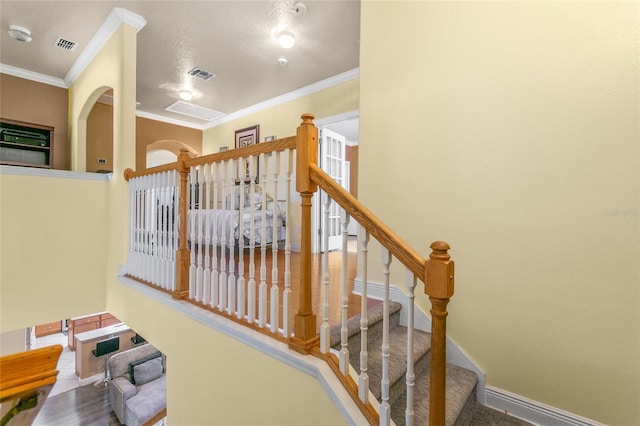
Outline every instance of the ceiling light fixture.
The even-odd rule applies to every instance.
[[[31,31],[28,29],[20,26],[14,25],[10,25],[8,32],[10,36],[16,40],[23,42],[29,42],[32,40]]]
[[[278,59],[278,63],[280,66],[284,66],[287,65],[288,61],[286,58],[282,57],[281,57],[279,58]]]
[[[191,100],[193,96],[191,91],[187,90],[182,90],[179,92],[179,96],[182,100],[186,101],[190,101]]]
[[[283,48],[287,49],[292,48],[295,44],[295,39],[293,34],[289,32],[285,31],[285,32],[280,33],[277,38],[277,41],[279,45]]]

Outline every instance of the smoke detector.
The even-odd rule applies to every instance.
[[[23,42],[29,42],[32,40],[31,31],[27,28],[16,25],[10,25],[8,33],[14,39]]]

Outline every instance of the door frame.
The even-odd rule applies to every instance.
[[[320,253],[321,241],[320,237],[322,224],[323,225],[321,213],[322,209],[322,204],[319,198],[319,190],[312,196],[312,205],[317,207],[312,208],[311,221],[311,227],[312,231],[311,240],[311,245],[312,253]],[[315,125],[319,130],[331,124],[347,120],[359,118],[359,110],[354,110],[328,117],[314,120]]]

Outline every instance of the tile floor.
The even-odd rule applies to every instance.
[[[57,367],[59,371],[55,385],[49,395],[50,397],[78,387],[80,383],[78,378],[75,373],[75,351],[71,351],[68,347],[68,339],[66,335],[62,333],[58,333],[36,338],[32,345],[32,349],[35,349],[48,346],[55,344],[59,344],[63,346],[63,350],[60,356]]]

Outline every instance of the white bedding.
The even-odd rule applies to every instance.
[[[242,223],[239,222],[240,210],[216,209],[189,209],[187,217],[188,221],[187,233],[190,240],[194,240],[200,244],[221,245],[230,245],[230,235],[233,235],[234,244],[238,246],[240,235],[244,237],[243,243],[245,247],[249,246],[251,239],[251,213],[248,209],[244,210]],[[255,210],[253,214],[254,232],[254,245],[261,246],[263,239],[262,231],[263,213],[265,218],[265,244],[273,244],[273,210]],[[276,242],[285,240],[285,213],[277,212],[277,227]]]

